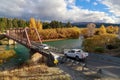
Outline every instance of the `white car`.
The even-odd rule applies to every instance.
[[[38,46],[42,49],[49,49],[49,46],[46,44],[41,44]]]
[[[83,51],[84,50],[78,49],[65,49],[64,51],[64,55],[67,57],[71,57],[76,59],[77,60],[81,60],[85,59],[88,55],[88,53]]]

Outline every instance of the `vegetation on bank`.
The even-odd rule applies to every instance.
[[[108,47],[112,47],[110,46],[115,44],[113,43],[116,41],[119,28],[118,26],[107,26],[101,25],[101,27],[100,28],[96,28],[96,25],[93,23],[89,23],[91,24],[86,25],[86,28],[80,28],[73,26],[72,26],[70,22],[66,23],[67,24],[58,21],[54,21],[56,20],[49,22],[42,22],[39,20],[35,20],[34,18],[30,18],[30,21],[26,21],[21,19],[15,19],[17,18],[12,19],[4,18],[0,18],[0,27],[1,27],[0,29],[1,31],[5,29],[12,28],[25,27],[27,26],[31,28],[37,28],[38,31],[43,41],[44,40],[60,39],[77,38],[81,35],[85,37],[85,41],[83,42],[83,46],[86,51],[93,52],[105,52],[106,48],[106,46]],[[29,36],[30,38],[33,33],[31,30],[31,34]],[[110,43],[110,41],[112,41],[111,45]],[[34,38],[36,39],[35,36]]]
[[[16,55],[14,50],[3,50],[5,51],[0,51],[0,64],[1,64],[5,62],[11,58],[16,56],[14,55]]]
[[[0,31],[4,31],[5,29],[14,28],[23,28],[27,26],[30,26],[28,25],[32,22],[22,19],[16,18],[10,18],[2,17],[4,18],[0,18]],[[69,27],[73,27],[72,26],[70,22],[64,23],[63,23],[59,21],[54,20],[50,22],[40,22],[38,19],[37,23],[39,23],[37,24],[42,23],[43,29],[57,28]]]
[[[56,22],[56,26],[54,22],[54,26],[53,24],[54,28],[47,29],[43,29],[43,25],[42,22],[38,21],[37,21],[33,18],[31,18],[30,21],[29,27],[32,28],[34,27],[35,29],[36,27],[40,35],[43,40],[54,39],[60,39],[65,38],[63,39],[68,38],[78,38],[80,35],[80,29],[76,27],[71,27],[73,26],[67,25],[70,26],[66,28],[64,27],[65,28],[61,27],[56,27],[59,26],[59,24],[58,26]],[[51,23],[53,23],[52,21]]]
[[[90,26],[83,30],[82,33],[85,38],[84,43],[83,41],[83,46],[86,51],[90,52],[103,53],[107,53],[111,52],[111,50],[115,49],[119,49],[120,47],[120,39],[118,39],[119,27],[117,26],[113,26],[115,27],[111,26],[106,27],[103,25],[102,24],[100,28],[95,28],[95,26]],[[84,34],[85,33],[87,34]]]

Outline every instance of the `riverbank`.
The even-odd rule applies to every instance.
[[[17,68],[13,70],[6,71],[0,72],[0,80],[2,79],[9,80],[27,80],[25,79],[30,80],[71,80],[71,79],[70,75],[65,72],[61,70],[57,67],[47,67],[47,66],[43,64],[38,64],[40,65],[28,66],[24,66],[21,68]]]
[[[69,38],[62,38],[60,39],[54,39],[42,40],[42,42],[46,42],[53,41],[65,40]]]

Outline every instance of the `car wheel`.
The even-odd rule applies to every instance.
[[[77,55],[75,58],[76,60],[80,60],[80,59]]]
[[[66,55],[65,53],[65,57],[68,57],[67,53]]]

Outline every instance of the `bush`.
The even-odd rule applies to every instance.
[[[0,65],[3,61],[2,60],[8,60],[13,57],[15,57],[15,55],[16,55],[14,50],[7,50],[0,53],[0,59],[1,61],[0,62],[1,62]]]
[[[115,49],[119,47],[115,45],[107,45],[106,48],[112,50],[110,49]]]
[[[102,53],[106,50],[102,47],[95,47],[94,51],[95,49],[95,52],[99,52]]]
[[[0,40],[0,45],[2,45],[2,42]]]

